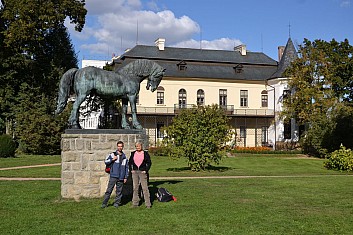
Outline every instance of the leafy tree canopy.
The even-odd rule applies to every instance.
[[[299,49],[299,58],[292,63],[291,67],[287,69],[286,74],[290,78],[289,85],[294,91],[290,99],[283,100],[286,108],[283,114],[286,116],[294,117],[302,124],[310,122],[319,116],[326,115],[339,103],[352,104],[353,100],[353,48],[346,39],[342,42],[338,42],[334,40],[328,42],[321,40],[310,41],[306,39]]]
[[[6,125],[6,132],[14,131],[20,140],[35,140],[34,136],[27,136],[22,138],[24,127],[34,121],[43,119],[41,123],[47,127],[45,131],[41,128],[33,128],[28,134],[50,133],[55,136],[51,142],[56,146],[59,133],[53,125],[47,125],[55,108],[55,99],[57,95],[58,85],[61,75],[67,70],[77,66],[77,58],[64,22],[67,17],[75,25],[75,30],[81,31],[85,23],[86,10],[84,0],[1,0],[0,10],[0,45],[1,49],[0,54],[0,95],[0,132],[4,132],[4,125]],[[37,118],[27,119],[34,113],[38,113]],[[30,152],[38,152],[33,147]],[[28,110],[24,107],[34,107]],[[14,127],[22,129],[15,131]],[[27,94],[31,99],[25,98]]]
[[[353,101],[353,48],[346,39],[340,43],[333,39],[329,42],[321,40],[310,41],[306,39],[299,49],[299,56],[286,71],[286,76],[291,78],[288,83],[293,92],[290,98],[284,100],[284,110],[281,116],[296,118],[299,124],[304,124],[308,127],[305,138],[302,138],[304,148],[307,152],[322,156],[339,148],[340,144],[344,142],[346,147],[352,147],[353,143],[353,135],[348,133],[346,127],[353,127],[353,117],[352,113]]]

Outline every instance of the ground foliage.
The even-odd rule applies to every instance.
[[[346,149],[342,144],[340,148],[340,149],[333,152],[328,155],[328,160],[324,162],[324,166],[328,169],[330,169],[342,171],[353,171],[353,151],[350,149]]]
[[[195,171],[204,170],[212,163],[218,164],[224,154],[221,149],[230,139],[232,132],[228,122],[229,121],[223,109],[219,108],[216,104],[211,106],[201,106],[190,109],[183,109],[180,114],[174,118],[172,124],[165,129],[167,136],[164,140],[170,150],[169,154],[174,157],[183,157],[187,158],[189,166]]]
[[[0,135],[0,158],[14,157],[15,156],[15,152],[17,147],[15,142],[12,138],[11,136],[5,134],[1,134],[3,135]]]

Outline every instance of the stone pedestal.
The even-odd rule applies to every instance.
[[[79,130],[69,129],[62,135],[61,148],[62,167],[61,176],[62,180],[61,191],[62,198],[72,198],[77,200],[82,197],[87,198],[95,198],[102,197],[106,189],[109,176],[108,174],[104,172],[105,167],[104,160],[109,153],[116,150],[116,143],[120,140],[124,142],[124,152],[129,159],[131,153],[135,148],[135,143],[139,141],[143,143],[145,148],[148,147],[148,139],[144,130],[99,129],[83,129]]]

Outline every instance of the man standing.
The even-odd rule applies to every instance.
[[[123,152],[124,143],[121,141],[117,141],[117,150],[111,153],[106,157],[105,162],[106,165],[111,165],[110,176],[106,192],[105,193],[103,202],[101,208],[107,207],[108,202],[115,185],[116,185],[116,197],[114,203],[114,207],[119,207],[122,197],[122,192],[123,184],[126,183],[129,173],[129,167],[128,160]]]

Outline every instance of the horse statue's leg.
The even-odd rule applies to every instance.
[[[128,95],[129,100],[131,108],[132,119],[133,127],[136,129],[143,129],[143,128],[139,122],[138,123],[136,112],[136,95]]]
[[[81,127],[79,123],[79,110],[80,106],[85,99],[86,97],[86,95],[85,95],[80,94],[76,96],[76,99],[73,105],[73,106],[70,117],[69,118],[69,128],[72,129],[81,129]]]
[[[128,123],[127,124],[126,116],[127,112],[128,100],[124,98],[122,98],[122,113],[121,117],[122,115],[121,125],[123,129],[130,129],[130,127]]]

